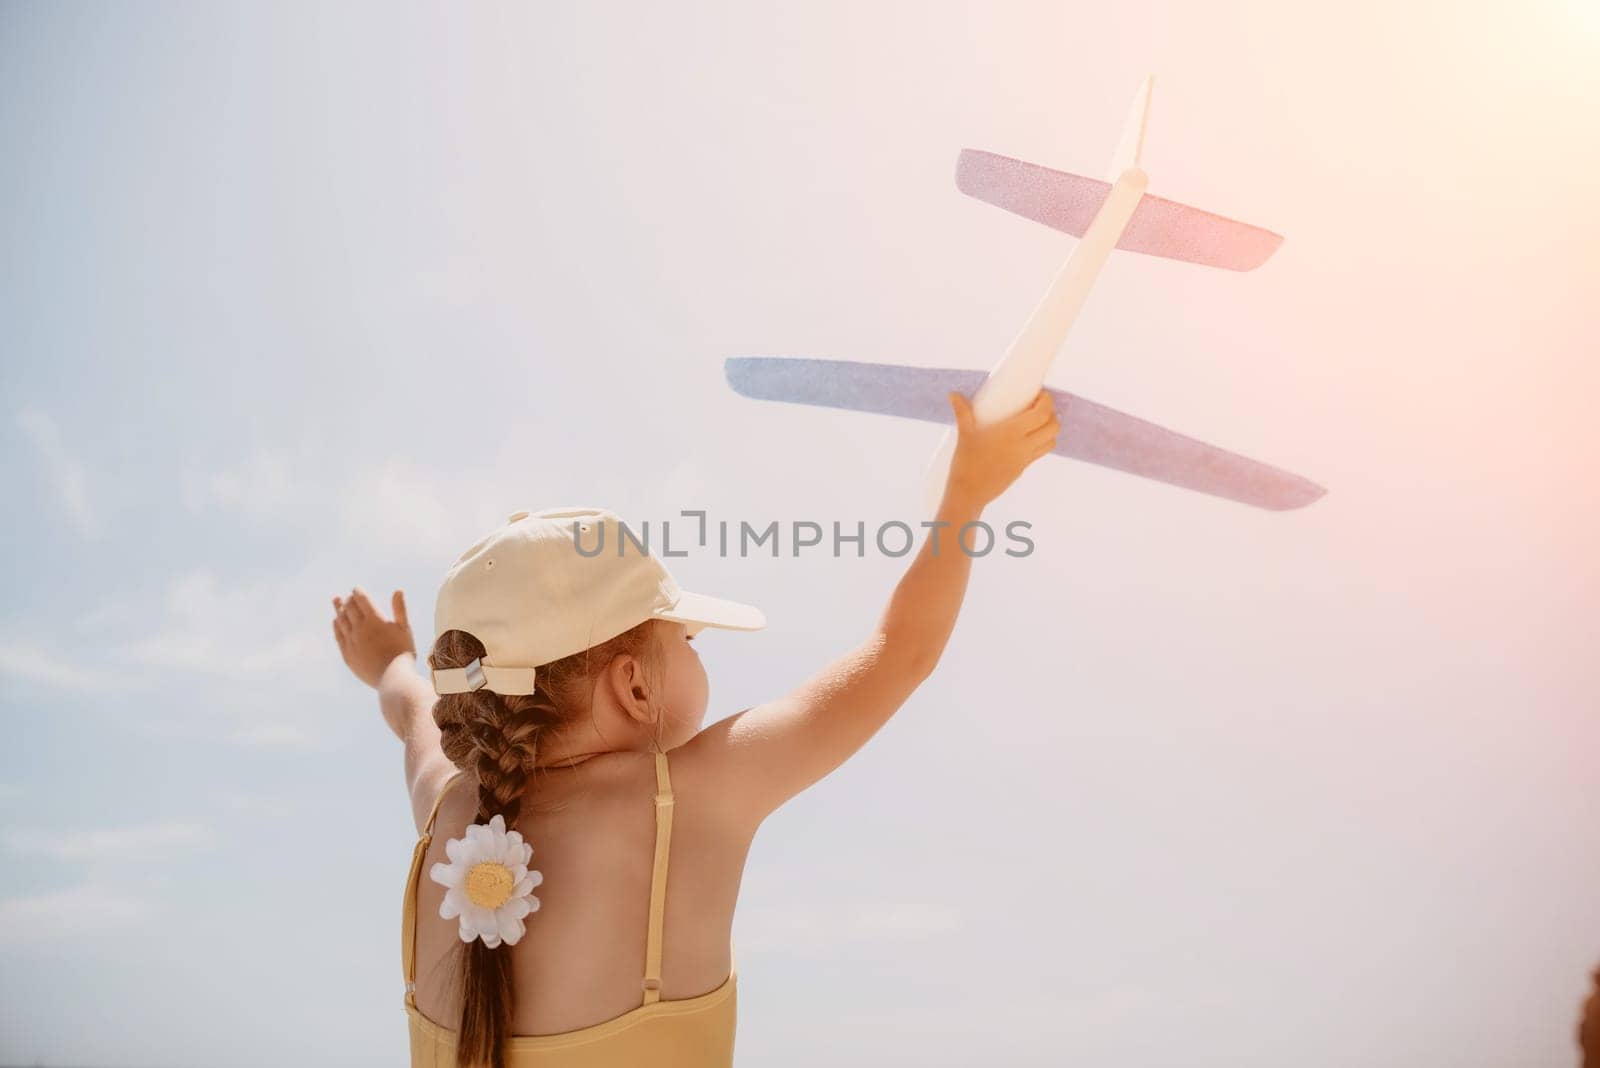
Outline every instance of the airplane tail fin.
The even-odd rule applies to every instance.
[[[1111,183],[979,150],[963,148],[957,160],[956,183],[960,192],[1063,232],[1081,237],[1110,191]],[[1116,248],[1236,271],[1249,271],[1267,261],[1283,241],[1282,235],[1145,192]]]

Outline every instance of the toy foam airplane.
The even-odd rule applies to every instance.
[[[1304,507],[1323,496],[1326,489],[1300,476],[1196,440],[1044,384],[1043,379],[1112,248],[1240,271],[1252,270],[1271,256],[1283,239],[1275,233],[1144,193],[1149,180],[1139,165],[1153,79],[1147,78],[1134,104],[1106,182],[965,148],[958,157],[956,182],[962,192],[1079,238],[1076,246],[1008,350],[990,372],[784,357],[729,357],[724,373],[735,392],[753,398],[892,415],[950,425],[925,475],[925,504],[930,515],[937,505],[957,436],[947,394],[953,390],[971,396],[975,421],[981,426],[1023,410],[1043,387],[1053,398],[1061,427],[1054,453],[1274,511]]]

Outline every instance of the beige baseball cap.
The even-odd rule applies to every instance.
[[[535,512],[517,511],[505,523],[465,551],[448,570],[440,588],[435,609],[435,638],[452,629],[467,631],[483,642],[486,654],[465,667],[431,671],[434,690],[439,694],[469,692],[479,689],[510,695],[535,693],[536,667],[597,645],[651,618],[684,623],[690,636],[707,627],[750,631],[765,627],[763,612],[746,604],[681,589],[657,556],[640,548],[649,541],[646,531],[627,526],[615,512],[602,508],[568,507]]]

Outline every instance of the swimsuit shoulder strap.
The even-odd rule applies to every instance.
[[[422,833],[415,846],[404,896],[402,914],[402,961],[406,1001],[411,1004],[415,985],[416,896],[424,859],[430,844],[437,814],[446,794],[455,783],[465,776],[466,771],[460,771],[442,785],[433,803]]]
[[[441,787],[431,807],[429,816],[425,824],[424,835],[430,837],[437,817],[438,812],[446,795],[453,785],[466,776],[466,771],[462,770],[450,777]]]
[[[666,753],[658,750],[655,754],[657,786],[655,798],[656,835],[649,910],[643,1004],[660,1001],[662,942],[666,883],[674,802]]]

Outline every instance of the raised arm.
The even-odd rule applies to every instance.
[[[387,725],[404,746],[404,772],[415,824],[420,834],[442,785],[456,771],[440,747],[440,732],[431,715],[436,696],[430,683],[417,673],[415,647],[402,590],[393,592],[394,620],[386,620],[359,585],[353,588],[349,599],[334,597],[333,632],[342,657],[355,676],[378,692],[380,710]]]
[[[703,768],[725,813],[751,832],[775,809],[834,770],[866,743],[934,670],[953,630],[971,571],[971,558],[956,541],[963,525],[979,519],[985,506],[1012,484],[1027,466],[1053,449],[1059,428],[1050,395],[1042,390],[1031,406],[1016,415],[983,427],[975,426],[967,397],[951,393],[960,432],[940,506],[918,553],[895,588],[880,618],[865,639],[786,695],[740,712],[707,727],[684,746],[685,756]],[[970,531],[964,543],[975,544]]]

